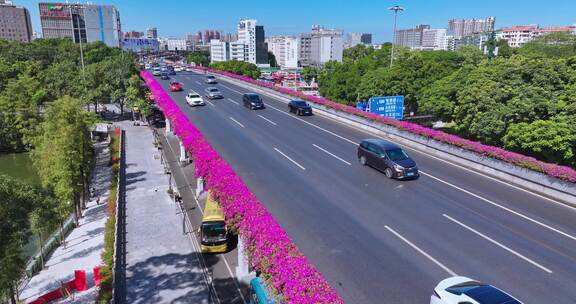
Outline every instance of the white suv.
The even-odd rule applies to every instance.
[[[201,106],[205,105],[205,103],[202,97],[197,93],[193,91],[190,91],[186,96],[186,102],[191,106]]]
[[[435,287],[433,295],[431,297],[430,304],[459,304],[463,303],[470,304],[522,304],[520,301],[507,294],[501,290],[491,285],[479,282],[466,277],[458,276],[454,276],[446,279],[442,281]]]

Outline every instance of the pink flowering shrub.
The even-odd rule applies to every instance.
[[[543,162],[531,157],[500,148],[479,143],[440,131],[423,127],[417,124],[401,121],[371,113],[362,111],[350,106],[334,102],[325,98],[313,96],[309,96],[297,91],[285,88],[279,87],[244,76],[238,75],[228,72],[202,67],[192,67],[201,70],[205,70],[240,80],[263,87],[269,88],[281,93],[293,96],[318,104],[364,118],[375,122],[379,122],[408,132],[447,144],[455,146],[493,158],[535,171],[543,173],[549,176],[573,183],[576,183],[576,171],[570,167]]]
[[[267,284],[279,298],[281,303],[307,303],[322,304],[343,303],[343,301],[318,270],[308,262],[276,220],[258,200],[234,171],[218,154],[206,140],[152,75],[146,71],[141,71],[141,76],[155,96],[155,101],[163,111],[166,118],[170,120],[174,129],[174,133],[182,140],[183,144],[194,160],[196,177],[202,177],[206,182],[207,188],[211,190],[223,208],[227,221],[239,235],[246,244],[247,256],[252,266],[261,273]]]

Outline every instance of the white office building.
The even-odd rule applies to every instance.
[[[320,26],[314,25],[310,33],[303,33],[300,38],[299,49],[300,47],[299,56],[300,64],[303,66],[311,65],[318,66],[322,65],[331,60],[341,62],[343,54],[343,40],[341,31],[332,29],[326,29]]]
[[[299,39],[295,37],[287,36],[277,36],[275,37],[271,37],[268,41],[268,51],[273,53],[279,66],[283,69],[293,69],[298,67],[299,51]]]
[[[426,50],[453,50],[453,43],[454,39],[453,36],[449,35],[447,29],[424,29],[422,35],[422,44],[420,48]]]
[[[233,42],[229,43],[229,46],[230,60],[247,61],[248,61],[247,58],[250,58],[250,54],[249,47],[248,45],[238,41],[237,42]]]
[[[215,39],[210,40],[210,50],[211,62],[217,62],[226,61],[230,60],[230,52],[229,43]]]

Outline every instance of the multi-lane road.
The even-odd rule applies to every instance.
[[[576,303],[576,210],[561,204],[428,155],[408,149],[408,153],[416,160],[422,172],[421,178],[413,181],[396,181],[387,179],[382,173],[359,164],[356,158],[357,143],[362,139],[376,136],[318,115],[300,118],[287,112],[287,104],[271,96],[262,95],[267,109],[250,111],[241,105],[242,95],[250,90],[222,80],[216,85],[224,95],[224,99],[210,101],[206,106],[191,108],[185,102],[185,92],[192,89],[203,95],[206,86],[203,75],[183,72],[172,77],[184,84],[184,92],[170,93],[190,119],[279,221],[300,249],[339,292],[347,303],[427,303],[434,287],[441,280],[452,275],[463,275],[496,285],[526,303]],[[159,80],[167,89],[168,81]]]

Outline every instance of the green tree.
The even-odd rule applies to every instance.
[[[247,76],[255,79],[259,77],[261,73],[259,68],[254,64],[242,61],[232,60],[228,61],[210,63],[210,67],[214,69],[230,72],[236,74]]]
[[[0,294],[6,294],[9,298],[11,303],[15,304],[17,299],[17,283],[25,269],[25,262],[23,258],[22,249],[28,240],[30,224],[29,219],[29,214],[33,208],[35,202],[37,202],[41,196],[35,188],[4,175],[0,175],[0,270]]]
[[[570,127],[567,121],[563,119],[555,119],[553,120],[537,120],[530,123],[519,123],[510,125],[503,139],[505,148],[534,156],[547,161],[570,165],[575,165],[574,156],[576,139],[576,135]]]
[[[89,135],[89,129],[96,121],[96,116],[83,110],[81,101],[66,96],[50,104],[45,115],[45,119],[39,127],[38,134],[34,139],[33,159],[38,171],[43,187],[52,189],[59,203],[57,208],[58,218],[61,225],[69,214],[73,211],[77,224],[81,213],[83,193],[86,193],[88,174],[91,162],[91,143]]]
[[[186,56],[187,62],[189,63],[193,63],[199,66],[208,67],[210,64],[210,55],[209,51],[194,51]]]
[[[270,67],[279,67],[275,56],[272,52],[268,51],[268,60]]]

